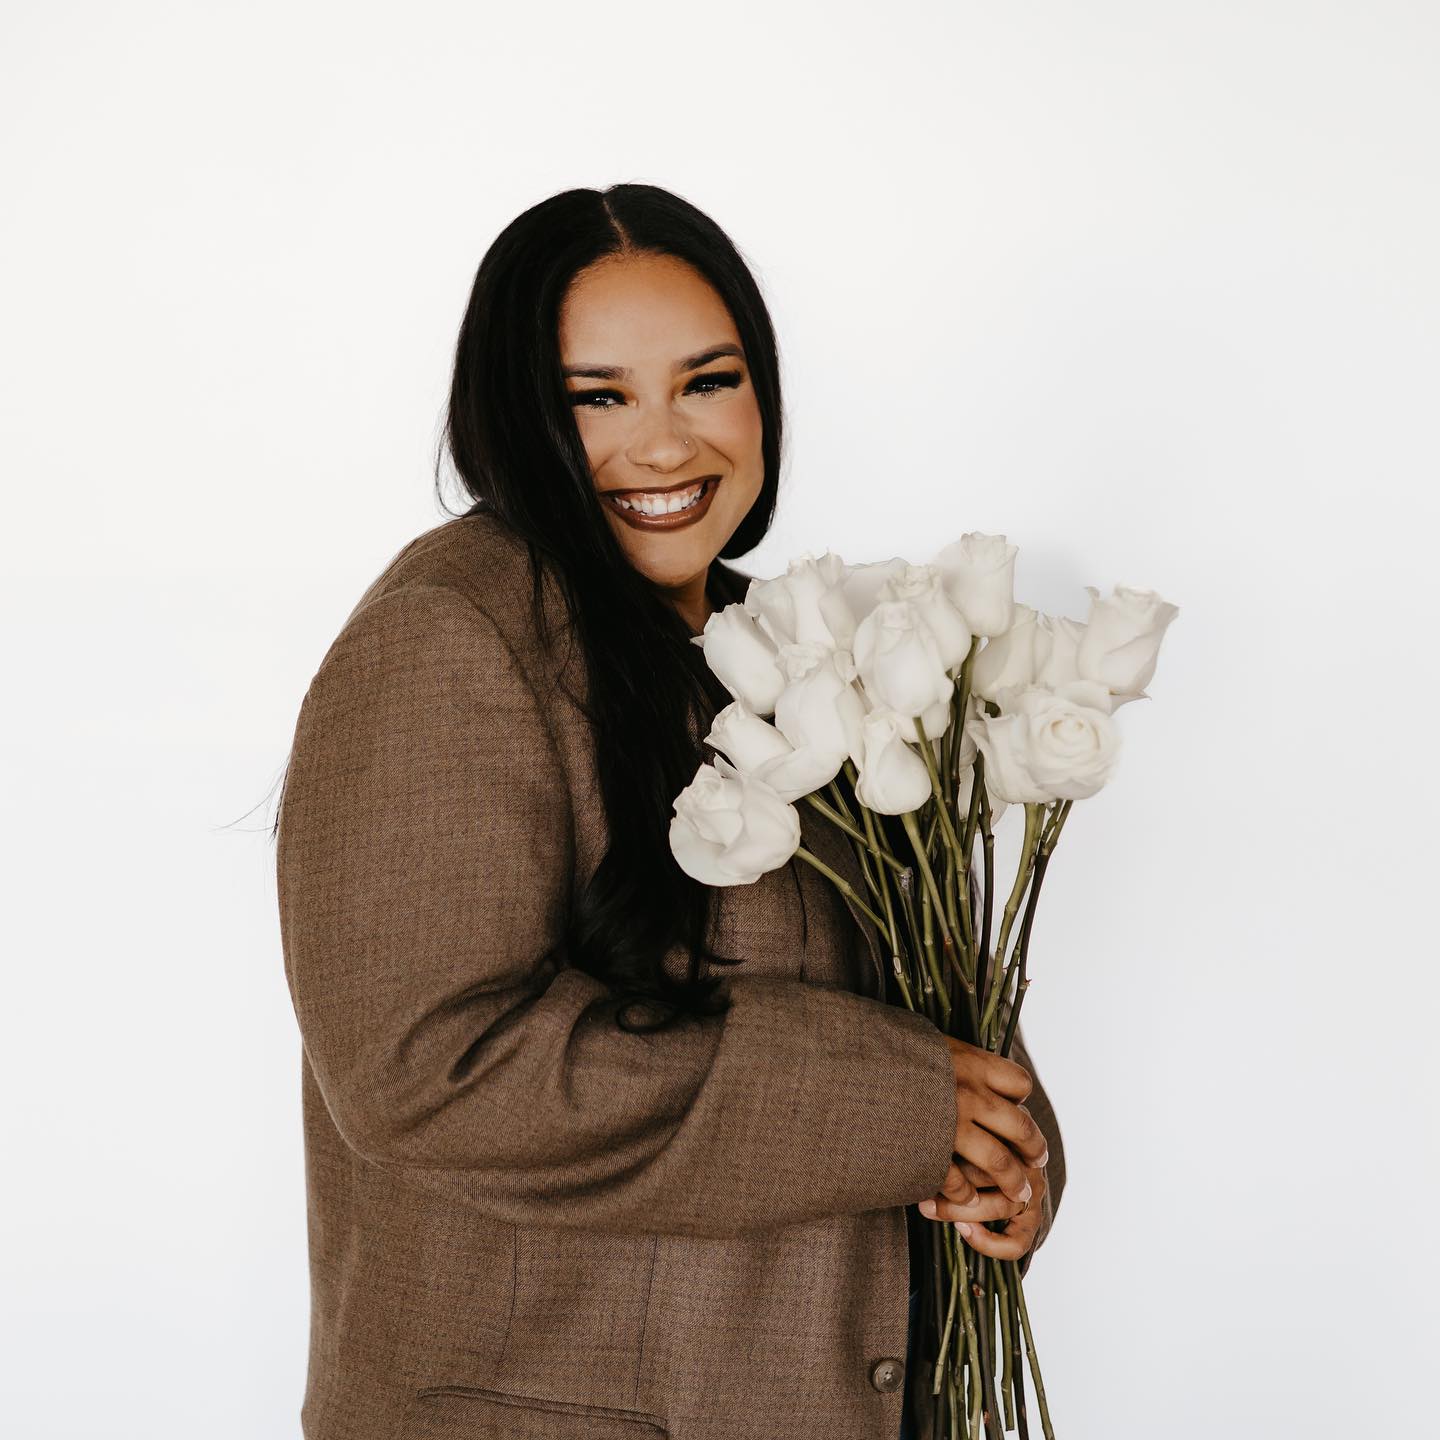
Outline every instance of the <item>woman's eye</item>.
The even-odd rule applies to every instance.
[[[704,396],[735,388],[740,384],[743,377],[740,371],[725,371],[721,372],[708,372],[691,380],[686,387],[687,393]],[[597,389],[570,393],[571,406],[606,410],[625,403],[625,397],[618,391],[611,389]]]
[[[591,406],[598,409],[612,408],[599,402],[605,400],[623,401],[623,397],[613,390],[593,390],[582,392],[571,392],[571,402],[573,406]]]
[[[699,394],[713,394],[725,389],[732,389],[738,386],[742,378],[740,371],[726,371],[724,372],[709,372],[696,378],[688,388]],[[714,386],[712,389],[694,390],[695,386]]]

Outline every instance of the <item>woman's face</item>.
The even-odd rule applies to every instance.
[[[607,258],[575,276],[561,308],[558,338],[566,388],[608,522],[633,566],[666,592],[698,630],[709,612],[703,597],[707,569],[755,502],[763,482],[762,419],[736,327],[721,297],[694,268],[672,256],[648,255]],[[677,501],[690,501],[699,497],[687,510],[656,514]],[[638,508],[620,508],[622,498]]]

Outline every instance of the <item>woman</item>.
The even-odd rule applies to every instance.
[[[907,1365],[907,1205],[932,1201],[933,1221],[1009,1219],[1004,1234],[976,1223],[971,1244],[991,1255],[1028,1258],[1050,1225],[1064,1178],[1059,1133],[1021,1045],[1009,1061],[954,1040],[886,998],[878,949],[827,879],[796,862],[748,886],[711,892],[682,873],[667,849],[671,803],[709,753],[702,740],[725,695],[690,642],[714,610],[743,597],[748,578],[725,562],[763,537],[775,508],[782,439],[773,329],[753,277],[723,231],[680,197],[647,185],[559,193],[516,218],[484,256],[458,339],[446,439],[471,510],[411,540],[362,597],[324,658],[302,704],[278,822],[278,880],[286,970],[301,1031],[313,1320],[302,1428],[309,1440],[415,1437],[895,1437],[906,1387],[928,1394],[923,1365]],[[859,885],[849,841],[801,806],[803,842]]]

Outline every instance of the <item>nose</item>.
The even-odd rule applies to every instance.
[[[695,452],[695,443],[677,424],[674,416],[667,411],[648,420],[641,420],[626,452],[626,458],[632,464],[666,473],[684,464]]]

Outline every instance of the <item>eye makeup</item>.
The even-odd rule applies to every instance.
[[[737,388],[743,378],[742,373],[737,370],[707,372],[693,377],[686,387],[686,392],[701,396],[710,395]],[[623,404],[624,396],[614,389],[592,389],[569,392],[571,406],[608,410],[615,406],[595,403],[602,400],[613,400]],[[712,386],[715,388],[697,389],[696,386]]]

